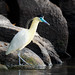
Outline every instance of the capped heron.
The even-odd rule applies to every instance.
[[[31,42],[36,32],[39,22],[43,22],[49,25],[51,25],[46,21],[45,21],[43,16],[39,15],[38,17],[34,17],[30,27],[29,29],[23,29],[16,34],[13,38],[9,46],[7,52],[6,50],[6,55],[7,55],[17,50],[20,50],[21,50]],[[19,59],[19,65],[21,65],[20,60],[20,59],[27,64],[28,64],[20,55],[20,51],[19,51],[18,55]]]

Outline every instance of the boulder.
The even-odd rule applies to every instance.
[[[7,16],[7,13],[8,9],[6,4],[4,0],[0,0],[0,14],[5,15],[3,16]]]
[[[61,11],[62,9],[63,14],[66,19],[68,23],[69,35],[68,49],[68,52],[72,55],[70,56],[74,56],[75,57],[74,51],[75,49],[75,45],[74,47],[75,43],[74,41],[75,39],[75,0],[65,0],[67,1],[62,1],[58,4],[60,4]]]
[[[7,65],[8,68],[12,68],[15,67],[16,68],[25,67],[20,65],[19,67],[18,64],[18,58],[17,54],[18,56],[18,51],[16,51],[6,56],[5,53],[7,51],[9,44],[9,43],[4,42],[0,41],[0,63],[2,63],[6,65]],[[34,52],[27,48],[23,48],[25,49],[21,50],[21,56],[24,60],[25,59],[26,62],[30,64],[27,66],[28,67],[29,65],[30,69],[32,66],[32,70],[33,68],[37,69],[35,68],[44,69],[46,66],[39,56],[34,53]],[[25,64],[23,61],[22,64]]]
[[[47,39],[51,41],[55,48],[55,49],[59,55],[63,57],[63,56],[67,55],[66,51],[68,42],[68,31],[67,22],[65,18],[63,17],[61,9],[54,4],[52,3],[48,0],[31,0],[33,1],[29,0],[17,0],[19,6],[20,14],[20,21],[19,25],[23,27],[27,26],[26,25],[27,20],[28,20],[34,17],[35,16],[37,16],[37,14],[43,14],[44,15],[46,20],[51,24],[50,27],[43,23],[44,24],[40,23],[40,24],[37,31],[38,31],[38,32],[41,36],[46,38]]]
[[[36,32],[35,38],[34,36],[33,43],[34,43],[39,46],[40,50],[41,48],[41,53],[43,54],[43,58],[42,58],[45,63],[49,65],[53,65],[51,63],[51,59],[53,64],[56,63],[62,63],[62,60],[61,62],[60,57],[55,50],[53,45],[52,45],[50,41],[42,37],[37,33]],[[33,48],[32,47],[34,46],[30,46],[30,47],[33,51]],[[39,56],[41,55],[39,54],[38,54]],[[34,49],[35,49],[35,48],[34,47]],[[50,59],[50,57],[51,57],[51,58]],[[52,60],[53,59],[55,60]],[[56,62],[55,63],[55,61],[56,61]]]

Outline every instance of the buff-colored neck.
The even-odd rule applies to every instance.
[[[38,21],[36,17],[35,19],[33,19],[32,23],[29,29],[32,33],[35,33],[37,29],[39,23],[39,19]]]

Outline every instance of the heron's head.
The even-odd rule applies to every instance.
[[[39,22],[43,22],[49,25],[51,25],[45,20],[43,15],[39,15],[37,16],[39,21]]]

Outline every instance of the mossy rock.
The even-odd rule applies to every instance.
[[[21,52],[21,57],[28,63],[32,66],[37,67],[38,65],[39,69],[41,67],[45,67],[46,66],[43,61],[39,56],[29,49],[28,48],[24,48]]]
[[[26,62],[30,64],[31,65],[38,65],[37,61],[33,58],[32,57],[28,57],[24,55],[24,56],[21,57],[24,58]]]
[[[39,66],[35,65],[37,66],[33,65],[13,65],[7,68],[11,69],[20,70],[20,69],[23,70],[33,70],[42,69],[46,69],[46,66]]]

